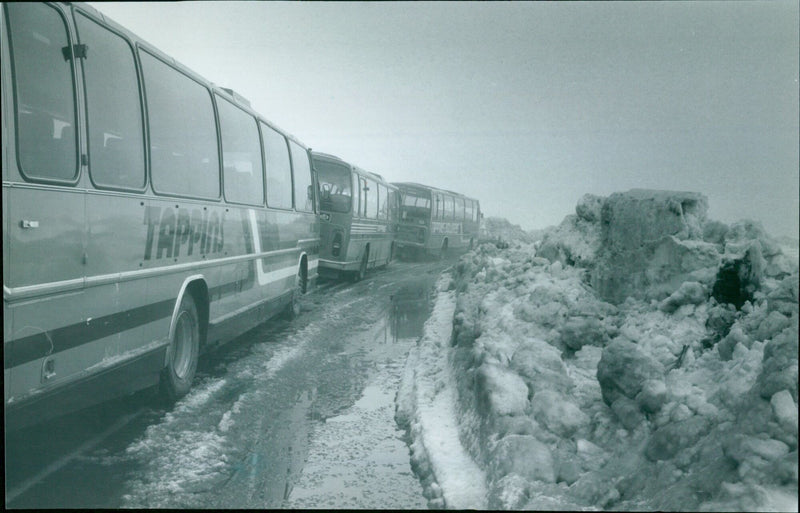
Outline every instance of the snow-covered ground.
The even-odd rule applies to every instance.
[[[432,505],[462,508],[547,509],[797,511],[798,248],[784,247],[749,220],[729,226],[705,218],[705,199],[697,194],[635,191],[607,198],[585,197],[566,220],[534,244],[515,242],[506,251],[487,244],[462,257],[455,269],[440,282],[434,313],[409,360],[398,400],[397,420],[408,425],[412,438],[412,460]]]

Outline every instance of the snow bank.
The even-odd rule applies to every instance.
[[[786,252],[754,222],[744,221],[730,226],[706,219],[707,201],[700,194],[657,191],[632,191],[603,198],[586,196],[561,226],[549,230],[538,246],[515,241],[506,251],[487,244],[462,257],[454,270],[454,292],[441,293],[436,308],[453,308],[452,332],[427,333],[420,345],[413,377],[416,401],[401,400],[403,415],[433,434],[435,391],[452,391],[456,407],[436,403],[436,407],[453,412],[460,425],[446,427],[447,437],[461,445],[485,475],[486,507],[509,509],[565,509],[764,510],[797,509],[798,267],[796,253]],[[445,497],[449,485],[437,481]],[[447,320],[438,317],[433,323],[443,326]],[[424,369],[440,369],[429,376]],[[424,442],[428,454],[433,442]]]
[[[504,241],[517,240],[529,243],[533,243],[535,239],[532,235],[526,232],[518,225],[513,224],[504,218],[496,217],[487,217],[482,221],[481,232],[481,238],[486,239]]]
[[[452,319],[455,306],[454,292],[445,290],[450,277],[444,274],[437,284],[439,292],[431,317],[425,324],[423,336],[409,355],[402,383],[398,392],[395,420],[409,431],[411,440],[411,459],[412,467],[422,483],[425,495],[431,507],[445,507],[457,509],[486,509],[486,494],[484,473],[463,448],[459,440],[459,424],[457,420],[455,389],[447,360],[447,350],[451,336]]]

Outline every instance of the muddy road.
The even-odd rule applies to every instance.
[[[414,345],[429,314],[435,279],[451,262],[393,262],[387,270],[370,272],[362,282],[321,281],[315,291],[303,297],[303,314],[292,322],[276,319],[250,331],[201,361],[192,391],[174,406],[160,407],[147,392],[109,403],[6,436],[6,506],[17,508],[164,508],[425,508],[422,488],[411,471],[405,434],[394,422],[394,402],[409,349]]]

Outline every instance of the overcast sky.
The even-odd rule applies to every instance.
[[[709,197],[709,217],[729,222],[744,218],[759,219],[771,234],[798,236],[799,207],[798,2],[619,2],[309,3],[259,2],[93,3],[97,9],[218,85],[229,87],[249,99],[256,110],[315,150],[331,153],[393,181],[417,181],[478,197],[487,216],[502,216],[528,230],[560,223],[585,192],[604,195],[637,187],[697,191]]]

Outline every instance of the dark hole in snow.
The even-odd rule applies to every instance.
[[[698,210],[698,202],[691,200],[685,200],[681,202],[681,206],[682,212],[684,216],[688,214],[696,215]]]
[[[712,295],[718,302],[723,304],[728,303],[733,304],[739,311],[746,301],[752,300],[752,293],[748,291],[748,283],[742,277],[749,275],[749,266],[742,260],[736,260],[731,262],[727,262],[722,265],[719,270],[712,291]]]

